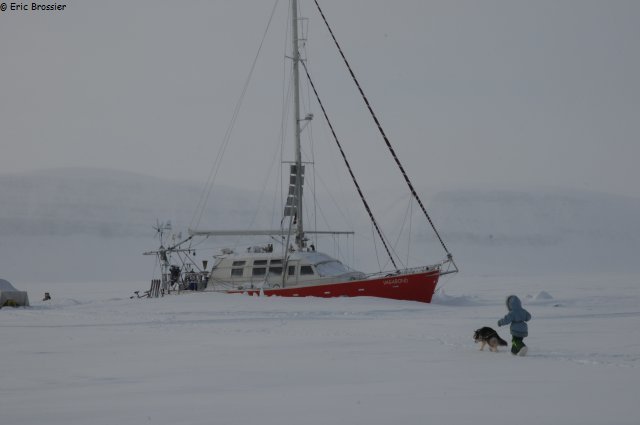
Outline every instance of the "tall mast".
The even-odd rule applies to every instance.
[[[302,198],[303,179],[301,149],[301,130],[300,107],[299,82],[299,64],[300,60],[298,26],[298,7],[297,0],[291,0],[292,32],[292,45],[293,77],[294,91],[293,95],[294,103],[294,132],[295,154],[295,186],[296,212],[295,216],[296,220],[296,243],[301,250],[304,246],[304,240]]]

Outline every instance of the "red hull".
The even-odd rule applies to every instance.
[[[269,296],[298,297],[306,297],[310,296],[327,298],[336,297],[347,297],[366,296],[423,302],[427,303],[431,302],[440,274],[440,270],[436,269],[425,272],[388,276],[388,277],[309,286],[271,289],[264,290],[264,295]],[[239,291],[227,291],[231,293],[246,293],[250,295],[261,294],[259,288]]]

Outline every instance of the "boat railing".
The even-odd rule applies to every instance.
[[[440,275],[441,276],[458,272],[459,270],[450,253],[445,259],[439,263],[427,266],[422,266],[389,271],[384,271],[372,273],[367,275],[367,279],[373,279],[383,277],[388,277],[419,273],[423,273],[438,270]]]
[[[421,266],[408,268],[397,270],[383,271],[371,273],[366,275],[366,279],[375,279],[385,277],[390,277],[407,275],[411,274],[424,273],[441,269],[442,263],[426,266]]]

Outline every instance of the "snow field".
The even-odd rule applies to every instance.
[[[444,290],[429,304],[369,298],[313,299],[268,298],[206,293],[173,295],[158,299],[128,299],[142,284],[26,284],[32,304],[31,309],[0,309],[0,333],[2,360],[0,367],[0,408],[3,424],[111,424],[115,423],[196,424],[324,424],[328,423],[361,424],[488,423],[511,424],[516,416],[519,424],[633,424],[637,422],[640,301],[637,276],[464,277],[443,278]],[[510,340],[508,329],[494,324],[505,313],[504,298],[512,292],[519,296],[534,318],[530,321],[529,354],[526,358],[514,357],[503,347],[499,353],[480,352],[471,338],[475,328],[493,326],[504,339]],[[46,290],[52,294],[51,302],[39,301]]]

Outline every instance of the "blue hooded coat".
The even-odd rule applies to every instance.
[[[498,326],[503,326],[511,323],[510,330],[511,334],[514,336],[523,338],[528,336],[528,325],[525,323],[531,319],[531,314],[526,310],[522,308],[520,299],[514,295],[509,295],[506,300],[506,305],[509,311],[510,312],[498,321]]]

